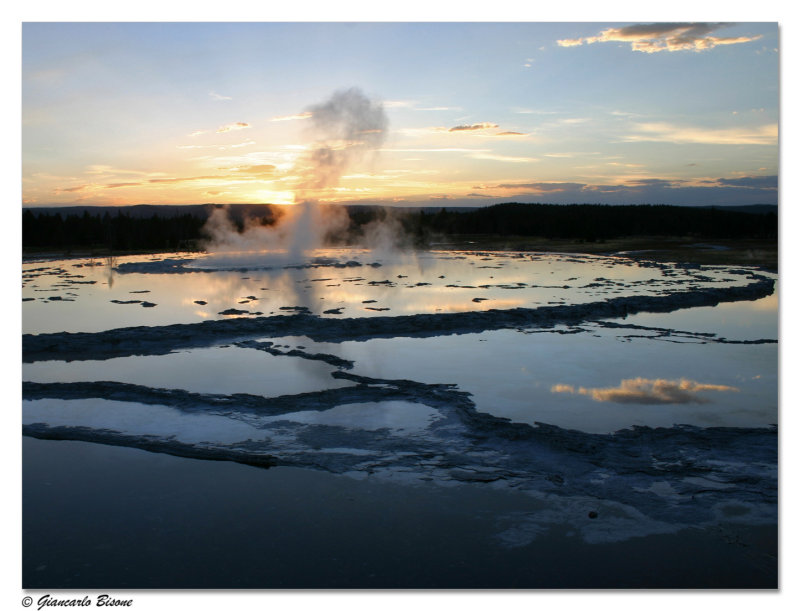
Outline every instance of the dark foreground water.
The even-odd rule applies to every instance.
[[[686,529],[674,534],[635,537],[624,542],[587,544],[567,530],[551,529],[528,544],[516,547],[502,546],[501,532],[516,515],[546,510],[539,501],[523,494],[472,485],[445,488],[431,484],[401,485],[349,478],[324,472],[287,467],[263,469],[233,463],[193,460],[131,449],[71,441],[49,441],[23,438],[23,587],[27,589],[226,589],[327,588],[777,588],[777,527],[725,525]]]

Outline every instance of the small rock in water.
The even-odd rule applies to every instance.
[[[595,519],[598,517],[598,513],[594,511],[590,511],[587,516],[591,519]]]
[[[203,300],[195,300],[194,303],[200,305],[207,305],[207,302]]]
[[[310,313],[310,311],[307,307],[303,306],[282,306],[278,309],[285,311],[294,311],[300,313]]]
[[[229,309],[222,311],[217,314],[222,315],[230,316],[234,315],[240,315],[249,314],[249,312],[245,310],[240,310],[232,308],[229,308]]]

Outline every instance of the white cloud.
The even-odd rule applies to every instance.
[[[283,121],[302,120],[311,118],[312,114],[311,112],[304,112],[291,115],[279,116],[271,118],[270,121],[276,122],[277,121]]]
[[[692,126],[681,126],[663,122],[641,123],[634,125],[634,132],[625,136],[624,140],[629,142],[644,141],[669,142],[681,144],[688,143],[704,144],[757,145],[777,145],[778,139],[778,124],[769,124],[757,127],[743,128],[707,128]]]
[[[490,153],[476,153],[470,155],[471,158],[483,160],[488,160],[515,163],[527,163],[540,161],[536,158],[528,157],[508,156]]]

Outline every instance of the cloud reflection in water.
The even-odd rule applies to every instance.
[[[709,399],[697,394],[706,391],[729,392],[739,392],[738,388],[724,385],[706,384],[686,379],[674,380],[637,378],[622,379],[618,387],[594,388],[575,387],[567,384],[557,384],[551,387],[551,392],[556,393],[578,394],[589,396],[595,401],[604,402],[649,404],[669,404],[710,403]]]

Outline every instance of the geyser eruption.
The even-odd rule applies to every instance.
[[[284,214],[272,225],[249,224],[239,233],[224,209],[215,210],[204,228],[211,240],[207,247],[212,254],[271,251],[271,258],[282,252],[285,263],[295,263],[305,258],[307,251],[324,246],[327,240],[343,234],[349,225],[349,217],[344,209],[323,204],[318,201],[338,185],[343,174],[358,163],[369,163],[387,137],[388,119],[381,104],[371,100],[356,87],[335,92],[326,102],[308,108],[314,142],[307,152],[299,158],[291,172],[297,179],[294,190],[295,205],[287,207]]]

